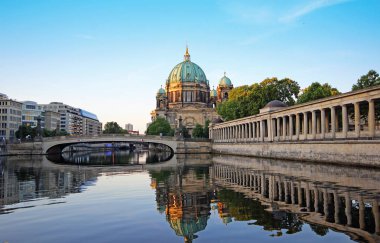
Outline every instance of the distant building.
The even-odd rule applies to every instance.
[[[15,134],[19,127],[22,123],[21,118],[22,107],[23,103],[10,99],[9,99],[7,95],[3,94],[0,93],[0,139],[12,140],[16,139],[16,138]]]
[[[60,130],[65,131],[71,135],[93,135],[100,134],[102,125],[98,120],[98,118],[93,114],[84,110],[77,108],[71,106],[60,102],[52,102],[49,104],[41,105],[45,111],[52,111],[60,113]]]
[[[83,119],[82,123],[83,125],[83,130],[82,128],[83,134],[84,135],[97,135],[101,134],[102,130],[102,123],[100,123],[96,115],[87,111],[80,109],[80,113]]]
[[[45,129],[52,131],[53,130],[60,130],[60,113],[53,111],[44,111],[44,121]]]
[[[133,131],[133,125],[129,123],[125,125],[125,130],[129,131]]]
[[[22,105],[22,125],[30,126],[32,127],[36,127],[37,125],[37,121],[38,117],[41,117],[41,127],[44,128],[43,110],[42,107],[35,102],[33,101],[24,101]]]

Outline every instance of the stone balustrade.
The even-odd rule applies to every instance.
[[[380,138],[380,123],[375,114],[380,101],[380,86],[375,86],[370,88],[338,95],[310,102],[289,107],[270,107],[261,109],[259,114],[252,116],[217,124],[211,124],[210,129],[210,137],[216,143],[247,142],[270,142],[289,141],[312,140],[330,140],[341,139],[345,140],[354,139],[371,139]]]

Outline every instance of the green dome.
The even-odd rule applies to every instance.
[[[208,81],[204,72],[198,65],[190,61],[190,56],[188,52],[188,49],[186,49],[185,59],[186,60],[176,65],[172,70],[169,75],[168,80],[169,83],[182,82],[204,83],[208,84]]]
[[[231,80],[227,77],[226,77],[224,73],[224,76],[220,79],[219,84],[221,86],[228,86],[228,87],[232,86],[232,84]]]
[[[166,93],[165,89],[163,89],[162,87],[158,90],[157,95],[165,94]]]
[[[210,91],[210,97],[216,97],[217,95],[217,91],[214,89]]]

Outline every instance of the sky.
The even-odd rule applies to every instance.
[[[155,107],[155,95],[160,86],[164,85],[172,68],[183,60],[183,56],[188,45],[192,61],[203,69],[211,86],[215,87],[225,71],[235,87],[262,81],[267,77],[290,78],[297,81],[302,89],[316,81],[329,84],[346,93],[360,76],[373,69],[380,73],[380,0],[194,0],[190,1],[118,0],[0,0],[0,92],[20,101],[29,100],[44,104],[57,101],[95,113],[101,122],[117,121],[122,127],[131,122],[135,129],[144,132],[150,119],[150,113]]]

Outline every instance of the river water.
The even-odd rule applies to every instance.
[[[241,157],[200,155],[194,156],[177,155],[171,158],[166,154],[150,152],[107,151],[67,154],[52,162],[43,156],[31,157],[0,157],[0,242],[210,242],[351,242],[379,242],[380,226],[379,210],[380,192],[380,171],[373,169]]]

